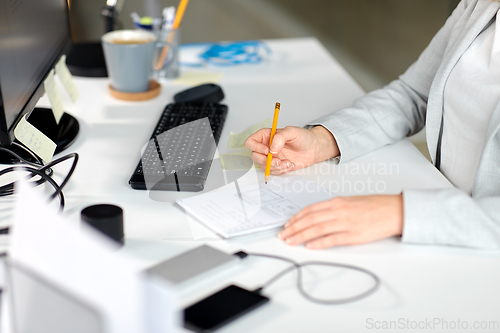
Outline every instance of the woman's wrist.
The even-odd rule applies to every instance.
[[[315,136],[318,141],[317,148],[317,152],[318,160],[315,162],[320,162],[339,156],[340,152],[335,138],[329,130],[322,126],[316,126],[310,129],[310,130]]]
[[[394,223],[395,228],[394,231],[396,236],[402,236],[404,227],[404,206],[403,193],[398,194],[400,195],[394,195],[395,201],[394,211],[395,215],[395,225]]]

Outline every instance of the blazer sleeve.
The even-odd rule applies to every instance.
[[[321,125],[329,130],[335,138],[341,152],[340,159],[341,163],[374,150],[382,146],[396,142],[421,130],[425,124],[428,97],[432,82],[442,60],[445,51],[456,24],[469,5],[472,0],[462,0],[449,18],[417,60],[404,74],[384,88],[376,90],[356,100],[352,107],[340,110],[310,122],[306,127]]]
[[[476,198],[472,197],[460,190],[454,188],[450,189],[430,190],[405,190],[403,194],[404,202],[404,223],[402,241],[410,243],[460,246],[487,249],[500,249],[500,197],[496,196]]]

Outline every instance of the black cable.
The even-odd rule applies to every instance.
[[[17,147],[23,150],[31,156],[39,163],[36,164],[43,165],[43,161],[35,154],[28,148],[24,145],[15,141],[11,143],[13,144],[12,145]]]
[[[58,164],[63,162],[71,158],[74,158],[74,160],[70,170],[59,187],[61,190],[65,186],[69,179],[72,175],[75,169],[78,162],[79,157],[77,153],[71,153],[51,162],[39,169],[39,170],[43,172],[48,176],[52,176],[53,172],[52,168]],[[4,195],[1,193],[4,188],[12,187],[13,183],[11,183],[0,187],[0,196]],[[39,185],[43,182],[38,182],[37,185]],[[32,177],[28,176],[26,177],[29,179]],[[58,194],[56,193],[52,198]],[[13,193],[9,193],[9,195]]]
[[[78,162],[79,156],[77,153],[70,153],[56,160],[49,163],[39,170],[43,171],[48,170],[49,170],[54,166],[67,160],[71,158],[74,158],[73,163],[68,173],[59,187],[59,191],[63,191],[62,190],[65,186],[71,177],[75,169]],[[51,197],[51,201],[56,196],[58,195],[57,190]]]
[[[297,287],[302,296],[312,302],[322,304],[330,305],[350,303],[364,298],[375,292],[380,286],[380,278],[375,273],[360,267],[346,264],[315,261],[310,261],[301,263],[297,263],[296,261],[283,257],[265,254],[255,253],[246,253],[247,255],[256,256],[274,259],[281,260],[291,263],[293,265],[287,268],[276,275],[254,291],[258,293],[292,270],[297,269]],[[314,266],[312,265],[321,266],[326,266],[343,268],[360,272],[368,275],[374,279],[374,286],[362,293],[354,296],[338,299],[333,299],[329,300],[325,299],[320,299],[312,296],[306,292],[303,286],[302,268],[306,266]],[[241,258],[244,258],[244,252],[239,252],[235,254]]]
[[[12,195],[14,194],[14,189],[15,181],[11,183],[7,184],[0,187],[0,197]],[[34,185],[32,186],[36,187],[46,182],[46,178],[41,178],[38,180],[34,181]],[[45,174],[50,177],[53,173],[51,169],[45,170]],[[25,178],[30,179],[35,176],[35,174],[31,174]],[[50,172],[46,171],[50,170]]]
[[[6,148],[2,147],[0,147],[0,151],[4,151],[4,152],[8,153],[17,159],[22,163],[37,167],[38,166],[43,166],[43,164],[39,159],[38,162],[40,163],[37,163],[31,162],[25,159],[16,153]],[[19,145],[15,145],[17,146],[24,149],[23,146]],[[32,155],[34,155],[33,153]]]
[[[17,170],[20,171],[28,171],[34,174],[38,175],[43,178],[52,185],[55,190],[56,194],[56,196],[59,196],[60,200],[60,207],[61,211],[63,210],[65,203],[64,197],[58,184],[50,177],[46,175],[44,171],[36,169],[31,167],[25,166],[17,166],[13,167],[10,167],[0,171],[0,176]],[[54,196],[53,196],[49,199],[51,200],[56,197]]]
[[[60,210],[64,210],[65,200],[62,190],[69,180],[74,172],[75,169],[78,162],[79,157],[77,153],[70,153],[47,164],[38,169],[25,166],[18,166],[7,168],[1,171],[0,172],[0,176],[18,170],[25,170],[31,173],[25,178],[30,179],[36,175],[42,177],[38,180],[33,182],[35,187],[36,186],[40,185],[46,181],[50,183],[55,190],[49,199],[49,202],[57,196],[59,196],[60,202]],[[60,186],[50,177],[54,174],[52,168],[60,163],[61,163],[71,158],[74,158],[71,168],[61,184]],[[0,187],[0,197],[14,194],[15,181],[11,183]],[[0,233],[7,233],[9,228],[0,229]],[[18,154],[9,151],[14,156]],[[21,157],[19,161],[25,161]]]
[[[13,142],[12,145],[16,146],[30,154],[38,163],[31,162],[25,159],[16,153],[6,148],[0,147],[0,151],[3,151],[13,156],[17,159],[22,163],[27,164],[34,167],[38,167],[43,166],[43,161],[37,156],[24,146],[16,142]],[[0,197],[5,196],[12,195],[14,192],[14,183],[10,183],[0,187]],[[43,184],[46,180],[42,178],[36,182],[35,186]],[[48,168],[45,172],[48,176],[52,176],[53,170]],[[27,177],[30,178],[32,177]]]
[[[18,166],[10,167],[0,171],[0,176],[19,170],[30,172],[30,174],[26,177],[28,180],[37,175],[40,176],[40,180],[33,181],[35,187],[47,182],[54,188],[54,192],[49,199],[49,202],[59,195],[60,206],[59,208],[62,213],[65,205],[65,199],[62,190],[65,186],[73,174],[79,159],[79,155],[76,153],[71,153],[64,156],[45,165],[41,159],[24,146],[14,142],[13,144],[29,153],[38,163],[31,162],[23,158],[16,153],[6,148],[0,147],[0,151],[6,152],[17,158],[20,162],[32,166]],[[61,184],[59,186],[51,177],[54,173],[52,168],[60,163],[61,163],[71,158],[74,158],[73,163],[68,173]],[[6,196],[14,194],[15,186],[16,181],[0,187],[0,197]],[[9,234],[9,226],[4,228],[0,228],[0,234]]]

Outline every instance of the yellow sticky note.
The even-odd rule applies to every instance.
[[[73,80],[71,73],[66,65],[66,55],[63,55],[56,65],[55,67],[56,71],[56,75],[58,76],[62,83],[66,91],[70,97],[73,103],[77,100],[79,96],[79,92]]]
[[[57,146],[55,143],[27,121],[25,115],[18,124],[14,130],[14,134],[16,138],[44,161],[48,163],[52,160],[53,155]]]
[[[254,163],[251,159],[251,154],[252,152],[248,150],[236,152],[234,153],[220,154],[220,159],[221,165],[224,170],[248,170],[254,167]]]
[[[56,85],[55,81],[54,70],[51,70],[49,74],[44,82],[45,91],[49,99],[55,119],[58,124],[64,112],[64,111],[61,99],[58,91]]]
[[[194,71],[181,72],[183,73],[174,81],[174,84],[182,85],[195,86],[207,83],[216,83],[222,78],[223,74],[216,72]]]
[[[257,131],[262,128],[269,127],[271,126],[271,119],[269,118],[256,124],[240,133],[238,133],[230,132],[230,134],[228,146],[229,149],[238,149],[243,147],[246,140],[249,136]]]

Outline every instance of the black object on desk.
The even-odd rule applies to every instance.
[[[177,103],[167,105],[160,118],[140,161],[130,179],[129,183],[133,189],[150,190],[185,191],[195,192],[203,190],[215,151],[216,145],[219,140],[228,110],[226,105],[214,103]]]
[[[115,205],[107,204],[99,204],[87,207],[81,211],[81,219],[85,222],[117,242],[123,245],[124,241],[123,214],[123,209]]]
[[[196,332],[212,332],[217,329],[240,317],[264,304],[268,302],[269,298],[234,285],[225,288],[197,303],[189,307],[184,310],[184,326],[187,328]]]
[[[76,118],[65,112],[57,124],[55,120],[52,109],[46,108],[35,108],[32,112],[28,119],[28,122],[38,129],[50,139],[57,144],[55,154],[58,154],[67,148],[75,141],[80,128],[79,123]],[[37,161],[23,149],[15,145],[11,145],[8,150],[10,150],[27,160],[33,162]],[[14,164],[19,162],[18,159],[10,154],[4,152],[0,152],[0,164]]]
[[[108,75],[101,41],[78,43],[74,44],[66,60],[67,65],[72,74],[76,76],[87,77],[107,77]],[[106,5],[101,12],[101,14],[105,21],[105,33],[115,30],[116,19],[118,14],[116,1],[107,1]]]
[[[174,101],[178,103],[184,103],[188,102],[197,103],[218,103],[224,99],[224,94],[220,86],[210,83],[208,84],[203,84],[183,91],[178,93],[174,97]]]
[[[87,77],[107,77],[108,75],[102,46],[100,41],[98,42],[81,43],[73,45],[71,51],[68,55],[66,61],[68,67],[72,74],[76,76]]]

